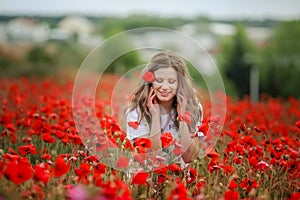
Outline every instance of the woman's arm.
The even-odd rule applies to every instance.
[[[182,158],[185,163],[189,163],[196,159],[200,150],[200,149],[199,145],[200,141],[198,137],[194,138],[191,138],[191,135],[189,131],[188,125],[184,121],[180,121],[179,124],[179,134],[181,134],[181,140],[183,148],[184,153],[182,154]]]
[[[152,120],[149,139],[151,140],[151,144],[152,142],[151,148],[148,149],[148,152],[152,152],[156,154],[154,155],[161,155],[162,149],[161,138],[160,140],[161,133],[160,118],[159,114],[156,116],[152,116]]]
[[[159,105],[157,102],[153,87],[151,87],[147,101],[147,106],[151,114],[151,125],[150,134],[149,138],[150,138],[152,143],[151,148],[148,149],[148,152],[152,152],[156,154],[154,155],[161,155],[162,150],[162,146],[160,138],[161,134],[160,115],[160,110]]]
[[[200,139],[199,137],[193,138],[191,138],[191,134],[189,130],[189,128],[185,121],[183,120],[184,121],[179,121],[179,133],[181,136],[181,140],[183,148],[184,153],[182,155],[182,159],[187,163],[191,162],[196,159],[200,150]],[[185,112],[188,102],[188,98],[187,98],[182,94],[178,94],[177,101],[178,101],[177,108],[178,115]],[[200,120],[202,120],[202,108],[200,103],[199,106],[199,110],[201,113]]]

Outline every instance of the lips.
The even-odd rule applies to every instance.
[[[162,97],[166,97],[171,93],[169,92],[159,92],[159,93]]]

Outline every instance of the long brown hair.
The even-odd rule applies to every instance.
[[[174,53],[167,51],[157,53],[153,56],[147,65],[143,70],[141,74],[142,75],[148,71],[154,73],[157,69],[162,68],[166,68],[171,67],[175,69],[178,75],[178,85],[177,94],[182,94],[188,101],[186,110],[191,114],[191,122],[188,129],[192,132],[195,132],[196,124],[201,119],[202,115],[202,108],[198,100],[196,91],[192,85],[192,79],[188,71],[188,69],[183,59]],[[139,107],[139,116],[138,121],[140,122],[144,116],[151,128],[151,115],[147,106],[147,99],[149,92],[152,83],[149,83],[141,79],[139,85],[133,93],[127,111],[131,111]],[[179,125],[177,120],[178,115],[176,107],[177,105],[177,101],[175,97],[171,107],[175,109],[175,113],[176,111],[174,122],[178,131]]]

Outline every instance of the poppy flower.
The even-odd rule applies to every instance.
[[[26,158],[20,158],[20,159],[13,161],[9,161],[6,166],[6,168],[4,171],[4,176],[9,180],[16,184],[20,184],[32,178],[33,172],[32,168],[28,159]]]
[[[179,173],[181,171],[181,167],[180,169],[179,165],[175,164],[171,164],[166,168],[169,170],[173,172],[174,173]]]
[[[169,200],[176,199],[192,200],[194,198],[190,198],[189,199],[187,190],[183,183],[178,183],[176,187],[172,190],[170,196],[168,198]]]
[[[149,173],[145,172],[137,172],[134,176],[132,180],[132,184],[143,185],[147,185],[148,183],[147,184],[147,180],[149,177]]]
[[[201,132],[206,136],[209,128],[209,126],[207,122],[203,121],[201,125],[202,126],[198,126],[198,131]]]
[[[62,157],[57,157],[57,160],[56,158],[54,169],[53,167],[54,175],[55,177],[59,177],[65,174],[69,171],[70,167],[70,163],[66,163]]]
[[[173,137],[171,133],[170,132],[166,132],[162,134],[160,138],[162,143],[162,147],[165,148],[169,146],[172,142],[173,141]]]
[[[95,167],[94,165],[94,176],[98,175],[103,174],[106,172],[107,166],[106,165],[102,163],[98,163]]]
[[[257,163],[255,167],[256,169],[264,171],[265,170],[269,168],[270,168],[270,166],[267,162],[261,161]]]
[[[144,81],[151,83],[152,82],[155,80],[155,77],[153,73],[149,71],[148,71],[144,73],[142,77]]]
[[[145,148],[151,148],[152,144],[151,140],[148,138],[138,138],[134,140],[134,145],[135,147],[139,146]]]
[[[246,191],[246,192],[250,192],[252,188],[256,188],[260,186],[259,185],[256,180],[252,180],[248,178],[246,178],[240,183],[240,187],[247,190]]]
[[[184,121],[188,124],[192,123],[191,122],[191,114],[187,111],[185,111],[185,112],[179,115],[178,118],[179,121]]]
[[[47,163],[42,163],[38,165],[37,164],[34,168],[34,171],[35,179],[41,181],[45,184],[47,184],[51,176],[49,171],[50,167]]]
[[[213,161],[218,161],[218,160],[220,156],[219,152],[218,154],[213,148],[207,155],[208,158],[209,156],[212,160]]]
[[[18,148],[18,150],[22,156],[29,154],[36,154],[36,147],[34,145],[30,144],[22,146],[20,146]]]
[[[125,168],[129,165],[129,161],[126,157],[120,156],[116,164],[117,167],[120,168]]]
[[[300,121],[299,119],[296,123],[295,121],[295,125],[300,129]]]
[[[55,138],[53,137],[48,133],[44,133],[43,135],[42,133],[42,140],[46,142],[47,143],[54,143],[55,142]]]
[[[128,126],[134,129],[137,129],[139,125],[138,121],[131,121],[133,122],[128,122]]]
[[[238,187],[240,185],[236,183],[236,179],[232,179],[229,184],[229,189],[234,189]]]
[[[239,193],[235,191],[231,190],[229,190],[225,192],[224,195],[224,200],[238,200],[239,198]]]

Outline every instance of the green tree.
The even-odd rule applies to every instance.
[[[222,47],[221,54],[218,61],[222,72],[225,76],[225,82],[226,90],[230,87],[230,94],[236,92],[239,97],[243,97],[245,95],[249,94],[250,90],[250,70],[253,65],[252,58],[251,60],[253,49],[251,43],[246,34],[245,29],[242,25],[236,25],[236,33],[223,44]]]
[[[260,69],[261,73],[261,91],[272,96],[276,96],[289,97],[289,96],[300,97],[299,76],[300,78],[300,44],[299,40],[300,30],[300,23],[299,19],[294,21],[288,21],[280,23],[274,31],[261,55]]]

